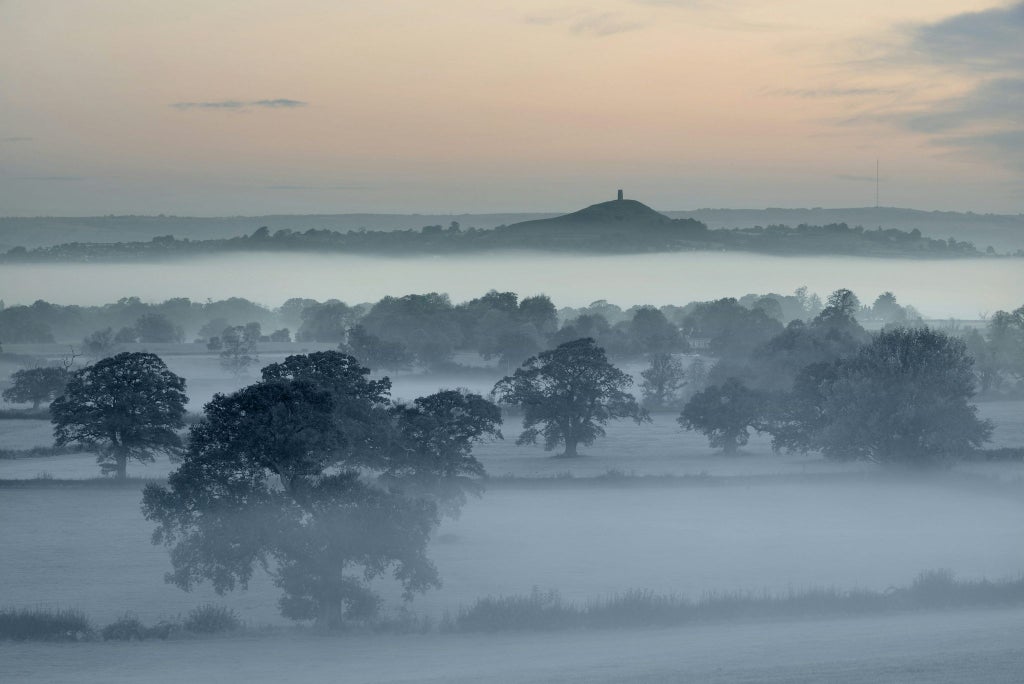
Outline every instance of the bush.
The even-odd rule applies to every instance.
[[[181,627],[174,623],[163,621],[158,623],[152,627],[146,627],[135,614],[128,613],[102,629],[101,634],[102,640],[127,641],[136,640],[140,641],[151,638],[162,639],[167,639],[174,630]]]
[[[447,631],[458,631],[463,632],[538,629],[555,629],[573,626],[579,620],[579,610],[572,604],[563,604],[557,592],[553,590],[544,592],[534,587],[530,595],[522,596],[488,597],[477,600],[473,606],[460,609],[456,617],[445,616],[442,628]]]
[[[225,607],[212,604],[205,604],[190,611],[183,625],[185,630],[199,634],[212,634],[236,630],[241,627],[241,623],[234,611]]]
[[[51,611],[42,609],[0,609],[0,640],[12,640],[19,641],[32,640],[55,641],[78,641],[90,638],[93,634],[93,629],[87,618],[80,612],[72,610]]]
[[[147,630],[138,617],[131,614],[125,614],[116,621],[104,627],[101,631],[101,636],[105,641],[110,640],[121,641],[144,640],[147,635]]]

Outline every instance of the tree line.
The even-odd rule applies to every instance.
[[[996,255],[990,247],[984,254],[968,241],[924,237],[919,230],[872,229],[840,223],[816,226],[802,224],[795,227],[779,225],[713,230],[695,219],[667,219],[659,230],[633,230],[637,226],[625,225],[620,231],[608,232],[606,226],[594,225],[587,231],[563,229],[553,224],[543,231],[520,232],[521,223],[485,230],[472,227],[464,229],[455,220],[446,227],[434,224],[417,230],[370,231],[360,230],[339,231],[313,228],[303,231],[283,229],[272,232],[265,225],[244,236],[204,240],[178,239],[171,235],[156,237],[147,242],[71,243],[35,248],[15,247],[0,255],[0,262],[89,261],[124,261],[169,259],[242,252],[301,252],[305,251],[392,255],[449,254],[524,248],[542,251],[619,254],[706,250],[737,250],[779,254],[830,254],[946,258]]]

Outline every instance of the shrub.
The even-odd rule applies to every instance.
[[[524,596],[488,597],[479,600],[469,608],[461,608],[455,618],[446,615],[443,628],[448,631],[490,631],[536,629],[555,629],[568,627],[578,620],[579,612],[573,604],[563,604],[557,592],[553,590],[544,592],[535,586],[530,595]]]
[[[205,604],[190,611],[183,625],[184,629],[191,632],[201,634],[212,634],[236,630],[240,628],[241,623],[234,611],[228,608],[211,604]]]
[[[144,640],[147,635],[147,630],[138,617],[127,613],[116,621],[104,627],[101,631],[101,636],[105,641],[110,640],[119,641]]]
[[[120,618],[102,629],[101,636],[104,640],[125,641],[139,640],[140,641],[151,638],[162,639],[167,639],[174,630],[179,627],[177,624],[164,621],[158,623],[152,627],[146,627],[135,614],[127,613]]]
[[[56,641],[77,641],[90,638],[93,634],[93,629],[87,618],[80,612],[72,610],[63,610],[53,611],[41,609],[0,609],[0,640],[13,640],[18,641],[33,640]]]

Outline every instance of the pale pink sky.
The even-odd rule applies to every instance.
[[[883,205],[1018,213],[1024,206],[1024,4],[973,0],[763,0],[593,0],[585,2],[514,0],[0,0],[0,215],[78,215],[115,213],[236,214],[380,211],[421,212],[572,209],[607,197],[618,187],[658,208],[798,206],[866,206],[874,203],[875,158],[881,158]]]

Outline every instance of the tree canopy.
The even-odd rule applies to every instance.
[[[104,472],[114,471],[118,479],[125,479],[127,460],[152,461],[154,452],[177,453],[182,446],[177,430],[183,427],[186,401],[185,380],[170,371],[160,358],[154,354],[142,352],[125,352],[98,361],[71,374],[63,394],[50,405],[56,446],[79,443],[97,451],[99,463]]]
[[[633,383],[632,378],[609,362],[603,349],[591,338],[583,338],[564,343],[529,359],[511,376],[505,377],[495,385],[494,392],[501,402],[522,407],[524,430],[517,440],[518,444],[532,443],[543,436],[545,450],[551,450],[560,444],[564,445],[563,457],[578,456],[578,445],[589,445],[605,434],[603,426],[613,419],[630,418],[638,423],[651,420],[627,389]]]
[[[3,391],[2,396],[5,401],[13,403],[32,403],[33,410],[38,409],[41,403],[52,401],[63,392],[69,376],[68,372],[65,368],[50,366],[15,371],[11,376],[12,385]]]
[[[977,448],[991,436],[992,424],[977,418],[977,409],[968,402],[974,394],[973,362],[963,341],[927,328],[883,330],[855,355],[827,364],[809,365],[798,378],[793,404],[780,430],[790,448],[821,450],[827,456],[840,459],[861,459],[883,464],[932,465],[947,463]]]
[[[458,512],[467,491],[478,491],[484,470],[470,451],[477,440],[497,433],[500,416],[496,407],[478,395],[460,391],[441,392],[407,406],[388,403],[389,380],[369,380],[369,371],[351,356],[335,351],[293,356],[263,369],[263,380],[231,394],[217,395],[204,409],[204,419],[191,429],[189,446],[180,467],[169,477],[167,486],[148,485],[142,507],[147,518],[157,523],[154,542],[169,546],[173,570],[167,580],[186,590],[207,579],[219,593],[247,585],[258,565],[268,570],[283,593],[279,606],[285,617],[315,620],[327,626],[371,615],[381,603],[370,582],[389,573],[401,585],[405,599],[440,584],[437,571],[426,555],[427,540],[444,512]]]

